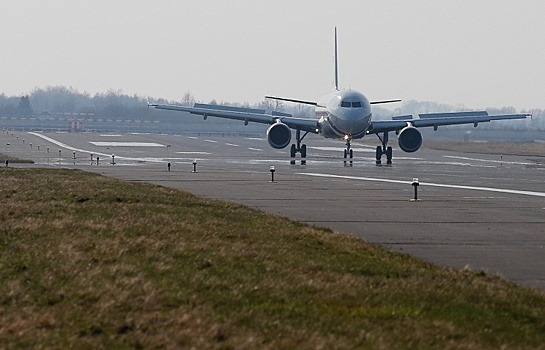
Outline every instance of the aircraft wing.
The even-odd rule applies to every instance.
[[[473,112],[434,113],[424,114],[419,114],[419,118],[414,118],[411,116],[401,116],[393,117],[392,120],[376,121],[372,121],[368,133],[377,133],[393,131],[398,131],[410,125],[417,127],[432,127],[436,128],[440,126],[466,124],[474,124],[476,127],[478,123],[489,122],[495,120],[520,119],[524,119],[532,115],[530,114],[487,115],[489,114],[485,111],[477,111]]]
[[[292,117],[292,115],[287,113],[273,112],[269,114],[264,110],[257,109],[205,104],[196,104],[192,107],[179,105],[163,104],[149,104],[148,106],[158,109],[171,110],[185,112],[192,114],[203,115],[205,118],[209,116],[227,119],[240,120],[246,124],[249,122],[254,122],[266,124],[273,124],[277,122],[281,122],[285,124],[289,127],[295,129],[299,128],[300,130],[318,133],[320,129],[317,119]]]

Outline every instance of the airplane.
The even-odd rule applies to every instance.
[[[388,165],[392,164],[392,147],[388,145],[390,132],[395,132],[400,149],[408,153],[416,152],[422,146],[422,136],[418,128],[423,127],[433,127],[435,131],[440,126],[462,124],[473,124],[476,128],[479,123],[495,120],[524,119],[532,114],[488,115],[487,111],[450,112],[444,113],[424,113],[415,118],[411,115],[394,116],[391,120],[372,121],[372,105],[400,102],[400,99],[371,101],[361,92],[350,89],[339,89],[338,74],[337,39],[337,28],[335,28],[335,55],[334,90],[326,95],[317,102],[283,97],[264,96],[268,99],[315,106],[315,114],[307,118],[295,117],[288,113],[236,107],[195,103],[192,107],[172,104],[147,104],[157,109],[180,111],[204,116],[205,121],[209,116],[228,119],[241,120],[246,126],[250,122],[269,124],[266,134],[269,145],[276,149],[283,149],[290,145],[292,138],[292,129],[295,130],[295,141],[290,148],[291,164],[295,164],[295,158],[298,152],[301,158],[301,164],[306,164],[307,146],[301,143],[308,133],[319,134],[326,138],[340,139],[345,141],[346,148],[343,154],[345,165],[348,158],[352,165],[353,151],[350,141],[374,134],[382,144],[376,147],[376,165],[381,165],[384,154]]]

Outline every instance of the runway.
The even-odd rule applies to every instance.
[[[289,165],[288,150],[273,150],[264,138],[222,137],[218,135],[182,136],[161,134],[21,133],[1,132],[0,152],[36,161],[38,166],[78,168],[132,181],[142,181],[185,190],[200,196],[232,201],[308,223],[355,235],[368,242],[418,257],[437,264],[458,269],[466,267],[500,275],[516,283],[545,289],[545,169],[528,157],[473,154],[429,150],[424,148],[413,154],[405,154],[394,145],[394,165],[377,167],[374,162],[374,150],[378,142],[374,136],[362,143],[353,143],[355,157],[353,166],[344,166],[341,158],[344,142],[307,136],[308,157],[306,165]],[[421,201],[413,201],[413,177],[419,180],[418,196]],[[271,182],[270,165],[275,167],[275,182]],[[167,162],[171,162],[171,172],[167,171]],[[192,172],[195,160],[197,172]]]

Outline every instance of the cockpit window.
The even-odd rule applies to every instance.
[[[361,108],[362,106],[362,102],[360,101],[355,102],[351,102],[344,100],[342,101],[340,106],[346,108],[351,108],[349,107],[356,108]]]

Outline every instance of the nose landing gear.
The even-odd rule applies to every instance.
[[[343,157],[345,160],[344,159],[344,163],[345,167],[347,164],[347,160],[345,159],[350,158],[349,165],[350,166],[354,165],[353,164],[353,160],[352,162],[353,156],[353,149],[351,149],[350,139],[348,137],[346,140],[346,148],[344,151]]]

